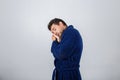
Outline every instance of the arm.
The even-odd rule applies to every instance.
[[[58,58],[59,59],[65,59],[69,57],[72,53],[74,48],[75,41],[75,37],[73,32],[68,32],[70,33],[66,33],[60,43],[56,42],[58,41],[53,41],[51,49],[52,54],[53,52],[54,57]]]

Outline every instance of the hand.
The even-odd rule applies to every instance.
[[[58,43],[59,42],[61,41],[60,37],[54,34],[52,35],[52,39],[54,42],[57,38]]]
[[[52,36],[52,40],[55,41],[56,39],[56,38],[53,34]]]

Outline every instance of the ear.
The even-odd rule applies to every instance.
[[[63,25],[63,24],[60,20],[59,25]]]

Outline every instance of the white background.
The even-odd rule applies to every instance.
[[[0,80],[51,80],[52,73],[53,67],[54,69],[53,61],[54,59],[50,51],[51,43],[52,42],[51,38],[51,34],[47,28],[47,25],[50,20],[56,17],[62,19],[69,25],[73,24],[75,28],[78,29],[82,36],[84,45],[83,52],[80,65],[81,65],[80,69],[83,80],[119,80],[120,78],[120,42],[119,44],[120,36],[120,1],[118,0],[0,0]]]

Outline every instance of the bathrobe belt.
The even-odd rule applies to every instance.
[[[59,71],[59,77],[62,78],[63,72],[66,71],[75,70],[79,70],[79,66],[75,66],[77,67],[68,68],[64,68],[60,69],[56,67],[55,68],[53,71],[52,78],[52,80],[56,80],[56,72]],[[61,79],[60,78],[60,80],[61,80]]]

